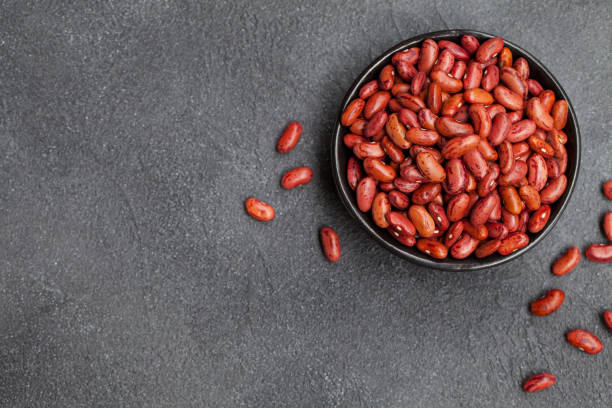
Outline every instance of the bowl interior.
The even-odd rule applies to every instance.
[[[373,221],[369,213],[363,213],[358,209],[354,191],[349,187],[346,176],[346,168],[347,162],[352,153],[343,143],[343,136],[348,132],[337,120],[332,138],[332,167],[335,184],[342,200],[350,213],[368,232],[380,244],[395,254],[418,264],[443,270],[460,271],[476,270],[498,265],[516,258],[535,246],[555,225],[566,206],[573,191],[578,174],[580,158],[580,138],[579,129],[575,113],[567,94],[555,78],[535,57],[516,45],[504,40],[506,45],[512,52],[514,58],[523,57],[528,61],[530,69],[530,77],[539,81],[544,88],[553,90],[557,99],[564,99],[568,102],[569,108],[567,122],[564,132],[569,136],[565,146],[568,153],[568,167],[566,173],[568,185],[562,197],[551,206],[551,215],[547,226],[539,233],[530,235],[530,244],[506,257],[496,254],[483,259],[477,259],[473,255],[463,261],[450,258],[443,260],[435,260],[419,252],[416,248],[403,246],[398,242],[385,230],[377,226]],[[394,53],[418,45],[425,39],[460,41],[461,37],[465,34],[473,35],[482,42],[495,36],[485,33],[467,30],[447,30],[417,36],[394,46],[379,57],[362,72],[346,94],[340,112],[358,95],[359,90],[363,84],[377,78],[379,71],[384,65],[389,64]]]

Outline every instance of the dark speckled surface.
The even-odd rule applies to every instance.
[[[227,2],[150,1],[20,1],[0,1],[0,406],[13,407],[203,406],[208,407],[612,407],[612,334],[601,324],[600,311],[612,307],[612,267],[584,261],[572,274],[559,279],[548,272],[552,260],[569,246],[604,241],[598,223],[612,206],[600,192],[601,181],[612,178],[611,104],[612,8],[609,1],[559,2],[464,1],[459,9],[454,2],[349,2],[275,1]],[[499,34],[533,52],[554,74],[572,98],[583,134],[583,164],[577,189],[561,221],[539,246],[517,260],[489,271],[455,274],[419,268],[381,249],[350,217],[335,193],[329,163],[329,139],[336,113],[347,88],[372,59],[397,42],[424,32],[460,27]],[[567,291],[565,305],[555,314],[541,319],[528,314],[528,302],[553,286]],[[564,333],[575,326],[591,330],[601,337],[606,349],[596,357],[581,353],[564,342]],[[318,228],[333,225],[342,239],[343,259],[333,266],[320,255]],[[293,153],[281,156],[273,150],[278,136],[290,119],[304,124],[303,138]],[[301,165],[313,166],[316,174],[310,186],[284,192],[278,182],[284,170]],[[246,217],[242,202],[252,194],[276,206],[278,218],[266,225]],[[559,377],[554,389],[532,395],[521,392],[522,380],[537,371],[551,371]]]

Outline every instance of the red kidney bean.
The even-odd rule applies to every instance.
[[[409,109],[403,108],[398,112],[398,118],[400,122],[406,126],[413,127],[419,127],[420,125],[418,118],[416,113]]]
[[[466,170],[466,174],[468,179],[465,189],[466,192],[472,192],[476,190],[477,188],[477,182],[475,178],[472,174],[472,173]]]
[[[377,180],[381,182],[393,182],[396,177],[396,171],[391,166],[387,165],[379,159],[374,157],[368,157],[364,159],[363,165],[365,172],[370,176]]]
[[[384,129],[386,123],[388,119],[388,115],[386,111],[382,110],[374,114],[366,126],[364,130],[364,136],[368,137],[372,137]]]
[[[591,261],[603,263],[612,262],[612,244],[594,244],[589,246],[585,252],[586,257]]]
[[[461,60],[457,60],[459,61],[456,61],[452,68],[450,72],[450,75],[459,80],[463,80],[463,78],[467,68],[467,64],[463,61]]]
[[[612,180],[608,181],[606,181],[603,185],[603,192],[606,197],[610,200],[612,200]]]
[[[491,64],[485,71],[482,78],[481,82],[481,86],[485,91],[490,92],[493,88],[499,84],[500,77],[499,76],[499,70],[497,66]]]
[[[373,219],[376,225],[382,228],[386,228],[389,227],[389,223],[387,220],[387,216],[391,209],[390,203],[388,199],[387,194],[383,192],[378,192],[374,197],[371,210]]]
[[[511,185],[514,186],[519,186],[523,179],[527,175],[528,167],[526,163],[522,161],[515,161],[514,165],[509,173],[501,175],[498,179],[498,185],[503,186]]]
[[[519,215],[519,226],[518,231],[523,232],[527,232],[528,222],[530,218],[529,213],[527,210],[523,210]]]
[[[545,160],[546,162],[547,171],[548,177],[553,179],[558,177],[561,173],[561,168],[559,163],[557,159],[551,158]]]
[[[521,110],[519,111],[513,111],[508,113],[508,117],[511,123],[513,124],[521,120],[523,116],[523,111]]]
[[[608,241],[612,242],[612,211],[606,213],[603,219],[603,229],[605,234]]]
[[[438,162],[432,154],[428,152],[421,152],[416,157],[416,162],[418,167],[420,171],[430,182],[434,182],[438,183],[443,181],[446,177],[446,173],[444,169]]]
[[[387,220],[390,225],[388,228],[394,231],[401,235],[416,235],[416,229],[412,222],[403,214],[395,211],[391,211],[387,213]]]
[[[612,330],[612,311],[604,311],[602,316],[605,323],[608,328],[608,329]]]
[[[446,137],[467,136],[473,134],[474,132],[472,125],[464,123],[459,122],[450,117],[446,116],[443,116],[438,118],[435,122],[436,130],[442,135]]]
[[[404,159],[404,154],[401,148],[398,147],[388,136],[384,136],[381,140],[381,145],[383,149],[389,158],[394,162],[401,163]]]
[[[507,227],[503,223],[495,222],[491,223],[484,224],[488,232],[488,237],[494,239],[502,240],[506,238],[509,232]]]
[[[418,62],[418,70],[424,72],[429,72],[432,68],[434,64],[438,57],[439,48],[437,43],[431,39],[427,39],[422,43],[420,55]]]
[[[480,197],[484,197],[490,193],[495,189],[497,185],[496,181],[500,174],[500,169],[498,165],[494,163],[489,166],[489,170],[483,179],[478,182],[477,190]]]
[[[506,113],[506,108],[500,104],[494,104],[486,106],[486,107],[490,117],[493,119],[500,113]]]
[[[511,172],[515,164],[514,155],[513,151],[512,146],[508,141],[504,141],[503,143],[499,145],[498,151],[500,166],[500,170],[502,174],[507,174]]]
[[[428,210],[434,221],[436,225],[439,230],[444,231],[448,229],[450,225],[450,223],[447,217],[443,206],[434,202],[430,202],[428,205]]]
[[[399,103],[404,107],[416,112],[426,107],[425,103],[419,96],[415,96],[409,93],[401,93],[396,96]]]
[[[281,180],[281,184],[283,188],[288,189],[292,189],[302,185],[307,184],[311,181],[313,176],[313,170],[307,167],[299,167],[288,171],[284,174]]]
[[[436,130],[435,126],[435,122],[439,117],[435,115],[429,109],[425,108],[419,111],[417,116],[420,127],[429,130]]]
[[[552,387],[556,382],[556,378],[553,374],[547,373],[541,373],[531,377],[524,382],[523,386],[523,390],[530,393],[535,392],[541,391],[548,388]]]
[[[376,193],[376,181],[373,177],[369,177],[362,178],[357,187],[356,192],[356,196],[358,207],[362,212],[368,212],[371,208],[375,193]]]
[[[507,238],[503,240],[499,248],[498,249],[498,253],[505,256],[510,254],[526,246],[529,242],[529,237],[525,233],[521,232],[514,232],[509,234]]]
[[[402,83],[396,82],[391,89],[391,93],[394,97],[402,93],[407,93],[411,92],[411,85],[406,83]]]
[[[419,94],[422,90],[427,78],[427,74],[424,72],[418,72],[414,77],[411,82],[410,92],[415,96],[418,96]]]
[[[568,103],[564,100],[557,100],[552,107],[553,127],[560,130],[564,128],[566,124],[567,120],[568,110]]]
[[[493,239],[488,241],[481,243],[478,247],[475,252],[475,256],[478,258],[484,258],[496,253],[501,244],[501,240],[497,239]]]
[[[527,62],[523,57],[520,57],[514,61],[513,67],[517,72],[522,80],[527,80],[529,76],[530,72],[529,66]]]
[[[588,354],[597,354],[603,350],[603,346],[601,342],[597,336],[590,332],[586,330],[580,329],[575,329],[570,331],[566,334],[566,338],[569,343],[580,350]]]
[[[463,93],[457,93],[449,98],[443,105],[441,112],[442,115],[452,117],[465,102],[463,98]]]
[[[456,243],[452,245],[450,249],[450,253],[453,258],[458,259],[465,259],[475,251],[480,241],[474,238],[470,235],[464,232],[463,234]]]
[[[493,162],[497,161],[498,157],[498,153],[497,152],[490,144],[487,140],[486,138],[482,138],[479,143],[479,144],[477,148],[485,160]]]
[[[421,172],[416,165],[410,164],[400,168],[400,176],[404,179],[411,182],[416,182],[421,183],[427,181],[427,179]]]
[[[518,111],[522,110],[524,105],[522,96],[512,91],[503,85],[499,85],[494,88],[493,93],[495,100],[508,109],[514,111]]]
[[[486,223],[496,203],[495,197],[491,194],[479,199],[473,207],[470,216],[470,221],[473,225],[477,227]]]
[[[446,246],[439,242],[434,239],[425,238],[421,238],[417,240],[416,245],[418,250],[436,259],[442,259],[446,258],[448,254],[448,250]]]
[[[509,212],[516,215],[520,214],[522,210],[522,201],[519,195],[516,190],[513,186],[500,186],[499,191],[505,209]]]
[[[381,191],[385,192],[389,192],[395,189],[395,185],[394,184],[390,182],[385,182],[387,183],[379,183],[379,185],[378,186]]]
[[[501,52],[504,46],[503,40],[497,37],[496,38],[492,38],[484,42],[476,51],[475,60],[481,63],[485,63],[494,57]]]
[[[486,161],[478,150],[479,149],[473,149],[463,154],[463,160],[466,166],[473,175],[478,180],[482,179],[487,173],[489,169]]]
[[[439,55],[437,61],[434,65],[432,69],[432,74],[436,71],[440,71],[445,73],[449,73],[453,66],[455,61],[454,55],[448,50],[442,50]]]
[[[413,204],[424,205],[434,200],[437,195],[441,193],[441,185],[438,183],[426,183],[422,185],[412,193],[412,200]]]
[[[552,270],[553,274],[557,276],[561,276],[565,275],[573,270],[578,264],[581,258],[580,250],[576,247],[572,247],[553,263]]]
[[[395,76],[395,70],[393,65],[386,65],[381,71],[379,77],[379,88],[387,91],[391,89],[394,84]]]
[[[548,179],[546,163],[543,157],[537,153],[533,153],[527,161],[528,171],[528,181],[530,185],[534,187],[537,191],[541,191],[541,198],[543,198],[544,192],[543,190]],[[558,189],[552,188],[546,192],[547,198],[556,200],[562,194],[565,189],[564,181],[560,181],[553,185],[558,187]],[[549,204],[555,201],[548,202],[542,201],[544,204]],[[555,196],[557,190],[560,190],[558,196]],[[564,175],[559,177],[565,177]]]
[[[502,68],[512,66],[513,59],[511,51],[507,47],[503,47],[500,53],[499,54],[499,67]]]
[[[492,104],[494,100],[492,95],[488,92],[481,88],[472,88],[465,91],[463,95],[465,101],[471,104],[477,104],[488,105]]]
[[[468,107],[467,105],[462,105],[453,116],[453,117],[456,121],[465,123],[469,120]]]
[[[540,198],[538,191],[532,186],[528,185],[525,185],[520,187],[519,191],[519,195],[525,204],[528,211],[534,211],[538,209],[541,205]]]
[[[551,208],[547,205],[542,205],[542,206],[533,212],[532,212],[527,224],[527,230],[532,233],[536,233],[541,231],[544,228],[548,221],[551,213]]]
[[[419,58],[420,53],[420,49],[417,47],[413,47],[408,50],[395,53],[392,59],[392,63],[395,65],[400,62],[408,63],[406,64],[411,65],[416,64]]]
[[[363,115],[366,119],[370,119],[376,113],[385,109],[391,98],[391,94],[386,91],[378,91],[368,98],[363,109]]]
[[[440,86],[437,82],[432,82],[429,86],[427,94],[427,99],[426,103],[428,108],[432,111],[432,113],[437,115],[440,112],[442,104],[442,93],[441,95],[442,90]]]
[[[408,211],[408,215],[410,219],[414,225],[420,236],[427,238],[432,237],[434,234],[436,229],[434,220],[424,206],[416,205],[411,205]]]
[[[352,150],[354,146],[360,143],[367,143],[368,141],[367,139],[359,135],[354,134],[350,133],[348,133],[344,135],[343,140],[346,147]]]
[[[549,181],[548,186],[541,190],[540,195],[542,204],[551,204],[557,201],[561,196],[564,192],[567,186],[567,177],[563,174],[555,179]]]
[[[483,104],[473,103],[468,110],[469,115],[474,125],[474,131],[482,138],[487,138],[491,130],[492,124],[491,119],[486,109]]]
[[[468,35],[464,35],[461,39],[461,44],[462,46],[468,53],[470,55],[474,54],[478,49],[480,45],[479,41],[474,36]]]
[[[445,236],[444,240],[444,244],[448,249],[457,242],[461,236],[463,231],[463,221],[457,221],[450,226]]]
[[[421,186],[421,182],[410,182],[401,178],[397,177],[393,182],[393,183],[399,191],[408,194],[413,192]]]
[[[349,127],[350,132],[359,135],[363,135],[363,131],[368,122],[367,120],[363,119],[358,119]]]
[[[465,190],[467,183],[468,179],[465,168],[462,161],[459,159],[451,159],[447,161],[445,169],[447,177],[444,183],[444,187],[446,191],[450,194],[457,194]]]
[[[465,90],[476,88],[480,85],[482,78],[483,72],[483,68],[477,62],[471,61],[467,66],[466,72],[465,76],[463,80],[463,85]]]
[[[255,219],[259,221],[267,222],[273,220],[275,216],[275,211],[273,207],[268,204],[261,201],[255,198],[251,197],[245,201],[245,208],[248,214]]]
[[[397,190],[393,190],[388,193],[389,200],[391,205],[396,208],[400,210],[404,210],[408,208],[410,201],[409,197],[405,194]]]
[[[553,313],[561,307],[565,298],[565,295],[563,291],[558,289],[551,289],[544,295],[538,299],[533,301],[530,305],[530,309],[531,313],[537,316],[544,316],[549,315]]]
[[[372,80],[363,85],[360,90],[359,94],[359,98],[365,100],[371,96],[379,90],[378,81],[376,80]]]
[[[500,79],[502,83],[506,86],[512,91],[524,98],[526,97],[528,90],[526,84],[515,69],[510,67],[505,67],[501,69],[500,75]]]
[[[553,91],[551,90],[545,90],[537,97],[539,98],[541,102],[545,112],[550,113],[551,110],[555,102],[555,96]]]
[[[470,208],[470,198],[468,194],[464,193],[461,193],[452,197],[447,204],[446,210],[449,221],[454,222],[458,221],[466,217],[469,212]]]
[[[536,131],[536,125],[534,121],[529,119],[525,119],[512,124],[509,133],[506,138],[509,142],[513,143],[517,143],[527,139]]]
[[[519,225],[519,218],[518,216],[511,213],[504,209],[502,209],[502,217],[503,223],[507,228],[509,233],[513,232],[518,231]]]
[[[355,190],[359,182],[363,176],[363,172],[360,164],[355,157],[350,157],[347,164],[347,180],[349,185],[351,189]]]
[[[434,148],[426,147],[419,145],[414,144],[409,150],[409,154],[414,160],[419,153],[427,152],[433,155],[435,159],[439,162],[442,162],[442,157],[439,151]]]
[[[543,129],[547,131],[552,130],[554,123],[553,117],[546,111],[545,107],[541,101],[539,97],[532,97],[527,103],[525,108],[527,116],[535,122],[536,126]]]
[[[463,82],[460,80],[455,78],[446,72],[439,70],[433,71],[430,75],[432,80],[440,86],[441,91],[449,92],[454,93],[461,91],[463,87]]]
[[[418,72],[414,65],[411,65],[403,61],[400,61],[395,65],[397,73],[400,78],[405,81],[411,81],[411,80],[417,73]]]
[[[300,139],[302,131],[302,126],[300,122],[290,122],[287,126],[279,139],[277,143],[277,151],[284,154],[290,152],[296,146]]]
[[[528,139],[528,143],[532,151],[541,155],[546,158],[551,158],[555,155],[555,151],[552,146],[545,142],[545,141],[534,135],[533,135]]]
[[[323,227],[320,231],[320,239],[323,251],[326,258],[331,262],[337,262],[340,258],[341,254],[341,250],[340,243],[338,235],[335,230],[329,227]]]
[[[362,160],[368,157],[384,158],[385,153],[381,146],[379,142],[368,142],[366,143],[359,143],[354,146],[352,150],[356,157]]]
[[[497,191],[495,189],[490,193],[494,195],[496,203],[494,208],[489,217],[489,222],[495,222],[501,219],[502,213],[501,199]]]
[[[507,138],[510,133],[512,125],[511,124],[507,114],[505,113],[498,113],[494,118],[491,123],[491,128],[488,137],[488,139],[493,146],[497,146],[501,144]]]
[[[442,40],[438,42],[440,50],[448,50],[457,60],[461,60],[466,61],[470,59],[470,53],[465,49],[461,46],[451,41]]]
[[[397,113],[403,108],[402,106],[397,99],[393,98],[391,98],[387,106],[390,112]]]
[[[528,93],[533,96],[539,96],[543,90],[543,88],[538,81],[531,79],[527,79],[527,81]]]

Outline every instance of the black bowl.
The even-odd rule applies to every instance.
[[[504,40],[506,46],[512,51],[514,58],[523,57],[528,61],[530,69],[530,77],[538,80],[544,88],[553,90],[557,98],[565,99],[569,106],[567,124],[564,130],[568,137],[566,147],[568,154],[568,167],[566,173],[568,185],[562,197],[551,206],[551,215],[548,223],[542,231],[536,234],[530,234],[530,243],[525,247],[507,256],[495,254],[483,259],[479,259],[473,256],[462,260],[448,259],[436,260],[420,252],[415,247],[406,247],[395,240],[386,230],[379,227],[373,222],[369,213],[363,213],[358,209],[354,191],[349,187],[346,176],[346,164],[352,152],[344,146],[343,137],[347,130],[339,123],[339,113],[332,137],[331,153],[333,177],[340,197],[350,213],[378,243],[393,253],[418,264],[438,269],[454,271],[470,271],[482,269],[502,264],[520,256],[536,245],[551,231],[563,212],[572,194],[577,180],[581,153],[579,128],[575,112],[567,94],[551,73],[532,55],[520,47],[508,41]],[[418,45],[427,38],[435,40],[449,40],[459,43],[462,36],[466,34],[473,35],[482,42],[495,36],[485,33],[469,30],[445,30],[420,35],[399,43],[381,55],[360,74],[347,93],[341,106],[340,113],[345,109],[349,102],[358,96],[359,90],[363,84],[376,78],[383,65],[389,64],[394,53]]]

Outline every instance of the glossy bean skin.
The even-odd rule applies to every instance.
[[[452,117],[465,102],[463,98],[463,93],[458,93],[451,96],[443,105],[441,111],[441,115],[448,116]]]
[[[405,108],[402,108],[398,113],[398,118],[401,123],[406,126],[411,127],[419,127],[420,125],[417,114],[413,111],[409,109]]]
[[[488,238],[488,230],[485,225],[474,226],[470,221],[463,220],[463,226],[464,232],[468,234],[478,241],[482,241]]]
[[[406,138],[406,129],[400,120],[400,116],[398,113],[394,113],[389,116],[387,122],[386,120],[385,129],[387,134],[391,141],[398,147],[402,149],[407,149],[412,145]]]
[[[455,120],[451,117],[445,116],[440,116],[435,122],[435,126],[437,131],[442,135],[446,137],[467,136],[473,134],[474,132],[472,125],[464,123],[459,122]]]
[[[498,149],[499,161],[500,170],[502,174],[508,174],[513,168],[515,164],[514,153],[511,144],[507,141],[505,141],[500,144]]]
[[[482,81],[483,69],[477,62],[473,61],[467,65],[466,73],[463,81],[463,85],[465,90],[473,89],[478,87]]]
[[[567,274],[573,270],[578,264],[580,262],[581,256],[579,248],[573,247],[567,251],[553,263],[552,268],[552,273],[557,276],[563,276]]]
[[[393,65],[387,65],[383,67],[379,76],[379,88],[388,91],[393,87],[395,79],[395,70]]]
[[[477,50],[475,56],[475,60],[481,63],[484,63],[490,60],[503,50],[504,44],[502,39],[498,37],[487,40],[481,44]]]
[[[532,151],[536,152],[546,158],[551,158],[555,155],[555,151],[552,146],[537,136],[533,135],[528,138],[528,143]]]
[[[493,119],[495,118],[497,114],[502,113],[506,113],[506,108],[504,107],[500,104],[495,103],[491,105],[489,105],[486,107],[490,117]]]
[[[544,316],[549,315],[553,313],[561,307],[565,298],[565,295],[563,291],[558,289],[551,289],[538,299],[531,302],[530,307],[531,313],[537,316]]]
[[[608,329],[612,331],[612,311],[607,310],[609,311],[604,311],[602,317]]]
[[[496,253],[498,249],[501,244],[501,240],[497,239],[494,239],[481,243],[478,247],[475,252],[475,256],[478,258],[484,258]]]
[[[425,103],[422,98],[413,95],[409,93],[400,93],[396,97],[400,105],[415,112],[417,112],[426,107]]]
[[[551,90],[544,90],[538,97],[540,100],[545,111],[545,112],[550,113],[552,108],[554,105],[556,99],[553,91]]]
[[[506,185],[519,186],[519,188],[522,181],[528,173],[528,165],[524,161],[516,160],[510,172],[506,174],[502,174],[498,179],[498,184],[501,186],[508,186]]]
[[[500,172],[499,166],[494,163],[489,166],[489,170],[485,177],[478,182],[477,191],[479,196],[483,197],[487,195],[493,191],[497,187],[497,183],[496,181],[499,176]]]
[[[527,83],[528,91],[529,95],[536,96],[536,97],[540,95],[543,90],[543,88],[539,82],[535,80],[531,79],[527,79]]]
[[[486,161],[480,152],[476,149],[472,149],[463,155],[463,160],[467,168],[474,176],[478,181],[485,177],[489,169]]]
[[[463,78],[467,68],[467,64],[463,61],[461,60],[457,60],[453,66],[453,67],[450,72],[450,75],[459,80],[463,80]]]
[[[540,195],[542,204],[551,204],[557,201],[561,197],[565,190],[567,186],[567,177],[563,174],[555,179],[549,181],[548,186],[541,190]]]
[[[485,224],[488,232],[488,237],[493,239],[497,239],[501,241],[507,237],[509,233],[508,228],[502,223],[497,222],[493,223],[489,223]]]
[[[482,138],[487,138],[491,130],[492,122],[490,117],[484,105],[483,104],[473,103],[468,110],[469,115],[474,125],[474,131]]]
[[[350,157],[347,164],[347,180],[349,185],[352,190],[356,189],[359,182],[363,176],[363,171],[361,165],[355,157]]]
[[[564,100],[559,100],[555,102],[552,108],[553,127],[559,130],[563,129],[567,122],[568,110],[569,108],[567,102]]]
[[[442,189],[440,183],[423,183],[418,189],[413,192],[412,197],[412,204],[424,205],[429,203],[433,201],[440,193]]]
[[[418,96],[421,92],[422,91],[426,81],[427,77],[426,73],[424,72],[418,72],[414,77],[411,82],[410,87],[410,91],[413,95]]]
[[[354,155],[359,159],[363,160],[368,157],[381,158],[385,157],[385,153],[380,143],[378,142],[368,142],[366,143],[359,143],[353,146],[352,150]]]
[[[589,246],[585,252],[586,257],[590,260],[596,262],[603,263],[612,262],[612,244],[594,244]]]
[[[533,186],[537,191],[541,192],[540,197],[543,203],[550,204],[558,199],[565,189],[564,182],[560,178],[565,176],[563,175],[558,178],[559,182],[549,182],[549,186],[545,188],[548,192],[544,193],[544,188],[548,179],[548,172],[545,160],[540,154],[534,153],[529,158],[527,161],[528,171],[528,179],[529,185]],[[547,200],[543,199],[546,194]]]
[[[437,83],[440,87],[441,91],[453,93],[460,92],[463,88],[463,82],[460,80],[455,78],[448,73],[442,70],[438,70],[431,73],[431,79]]]
[[[351,133],[346,133],[343,138],[344,143],[347,148],[352,149],[356,144],[363,143],[367,143],[368,141],[365,137]]]
[[[470,216],[470,221],[473,225],[477,227],[486,223],[496,203],[495,198],[492,194],[487,195],[487,196],[480,198],[472,208]]]
[[[284,174],[281,180],[281,184],[283,188],[288,189],[292,189],[299,186],[307,184],[311,181],[313,176],[313,170],[307,167],[299,167],[288,171]]]
[[[452,247],[452,245],[458,241],[461,236],[463,232],[463,221],[459,221],[452,224],[448,229],[444,238],[444,245],[448,248]]]
[[[479,41],[474,36],[468,35],[464,35],[461,39],[461,44],[462,46],[468,53],[470,55],[474,54],[478,49],[480,45]]]
[[[368,122],[367,120],[359,118],[351,125],[349,129],[351,133],[353,133],[359,135],[363,135],[363,131],[365,128]]]
[[[503,85],[499,85],[494,88],[493,93],[496,101],[508,109],[512,111],[521,111],[524,105],[522,96],[512,91]]]
[[[430,202],[427,207],[429,212],[433,219],[438,229],[442,231],[446,231],[450,226],[450,222],[447,217],[445,210],[443,206],[439,204],[434,202]]]
[[[488,92],[481,88],[473,88],[464,91],[464,97],[465,101],[471,104],[477,104],[488,105],[492,104],[494,100],[492,95]]]
[[[541,204],[540,196],[537,190],[533,186],[529,185],[524,185],[519,188],[519,195],[522,200],[525,204],[528,211],[534,211],[540,208]]]
[[[529,237],[525,233],[517,231],[509,234],[507,238],[503,240],[498,250],[499,255],[508,255],[526,246],[529,242]]]
[[[523,385],[523,390],[530,393],[541,391],[548,388],[552,387],[556,382],[556,378],[553,374],[549,373],[541,373],[531,377],[527,379]]]
[[[387,215],[391,210],[390,202],[389,202],[387,194],[384,192],[378,192],[375,196],[373,201],[371,210],[373,219],[376,224],[377,225],[382,228],[386,228],[389,227],[389,223],[387,219]]]
[[[302,131],[302,126],[300,122],[290,122],[287,126],[278,141],[276,147],[278,152],[284,154],[290,152],[296,146],[300,139]]]
[[[368,157],[364,159],[363,166],[365,171],[368,175],[381,182],[393,182],[397,175],[396,170],[379,159],[372,157]]]
[[[445,180],[446,177],[446,173],[444,169],[432,154],[428,152],[421,152],[416,157],[416,162],[419,169],[422,174],[431,182],[439,183]]]
[[[386,91],[378,91],[368,98],[363,109],[363,115],[366,119],[370,119],[375,113],[381,111],[385,109],[391,98],[391,94]]]
[[[543,230],[547,223],[550,216],[551,211],[550,206],[545,204],[533,212],[531,214],[527,223],[527,230],[533,234],[535,234]]]
[[[499,76],[499,68],[494,65],[488,67],[484,72],[483,77],[481,81],[481,86],[485,91],[490,92],[493,88],[499,84],[500,77]]]
[[[450,194],[457,194],[465,190],[467,185],[468,179],[465,168],[463,162],[459,159],[451,159],[446,162],[445,170],[446,172],[446,179],[444,183],[444,187],[446,191]]]
[[[491,123],[491,128],[488,137],[488,139],[493,146],[497,146],[503,143],[508,137],[513,126],[510,122],[508,115],[504,113],[499,113],[501,114],[497,114]]]
[[[598,354],[603,350],[603,346],[600,340],[597,336],[590,332],[586,330],[580,329],[570,330],[566,335],[566,338],[569,343],[580,350],[588,354]]]
[[[414,225],[418,233],[421,237],[428,238],[432,237],[434,235],[436,228],[435,223],[433,219],[425,207],[418,205],[411,205],[408,212],[408,216]]]
[[[516,189],[512,186],[501,186],[499,189],[500,195],[505,209],[509,212],[515,215],[519,215],[522,210],[522,201]]]
[[[606,181],[603,185],[602,187],[604,195],[610,200],[612,200],[612,180],[610,181]]]
[[[427,94],[427,98],[426,103],[427,107],[431,110],[433,114],[437,115],[440,111],[442,106],[442,88],[438,82],[434,82],[429,85]]]
[[[480,242],[467,233],[463,233],[457,242],[454,243],[450,249],[450,254],[453,258],[458,259],[464,259],[471,255],[477,248]]]
[[[416,233],[416,228],[408,218],[403,214],[399,212],[393,211],[389,211],[386,216],[389,226],[388,228],[392,230],[401,235],[410,235],[414,236]]]
[[[523,98],[527,95],[528,89],[526,84],[515,69],[510,67],[505,67],[501,69],[500,76],[500,81],[512,91],[519,95]]]
[[[371,96],[379,90],[378,82],[377,80],[373,80],[365,84],[360,88],[359,97],[363,100],[365,100]]]
[[[525,108],[527,116],[534,121],[537,126],[538,127],[547,131],[549,131],[553,128],[554,122],[553,118],[547,111],[540,98],[538,97],[532,97],[527,103]]]
[[[467,193],[461,193],[452,197],[447,204],[447,216],[450,222],[454,222],[458,221],[464,218],[468,215],[470,207],[469,208],[470,199]]]
[[[458,158],[462,156],[469,151],[476,149],[480,141],[479,137],[475,135],[471,135],[464,137],[456,137],[451,139],[443,148],[441,152],[444,158],[449,159],[454,158]]]
[[[381,140],[380,144],[383,150],[392,161],[399,163],[403,161],[405,157],[402,149],[397,146],[388,136],[384,136]]]
[[[605,213],[603,220],[603,224],[602,224],[604,232],[608,241],[612,242],[612,211]]]
[[[403,210],[407,209],[410,204],[410,200],[407,195],[397,190],[393,190],[388,193],[389,200],[391,205],[399,210]]]
[[[341,255],[341,250],[340,241],[338,235],[336,231],[329,227],[323,227],[320,231],[320,239],[323,252],[326,258],[331,262],[335,263],[340,259]]]
[[[275,216],[275,211],[273,207],[268,204],[261,201],[253,197],[249,197],[245,202],[245,208],[248,214],[253,218],[259,221],[266,222],[273,220]]]
[[[434,41],[430,39],[427,39],[422,43],[420,55],[418,62],[418,71],[429,72],[432,68],[437,58],[438,58],[439,50],[438,44]]]
[[[363,132],[365,137],[374,137],[375,135],[383,130],[388,119],[388,113],[383,110],[374,114],[365,127]]]
[[[517,72],[522,80],[526,80],[528,79],[530,74],[530,70],[529,66],[527,62],[524,57],[520,57],[514,61],[513,66],[513,67]]]
[[[374,198],[376,191],[376,181],[373,177],[369,177],[362,178],[357,187],[356,192],[356,198],[358,206],[361,212],[366,212],[370,211]]]
[[[444,259],[448,256],[448,251],[447,247],[443,244],[433,239],[425,238],[419,238],[416,243],[417,249],[433,258],[438,259]]]
[[[511,51],[507,47],[503,47],[500,53],[499,54],[499,61],[498,63],[500,68],[502,68],[512,66],[513,59]]]
[[[523,141],[530,137],[535,132],[537,127],[534,121],[529,119],[525,119],[514,123],[510,126],[510,131],[505,139],[512,143],[518,143]]]

